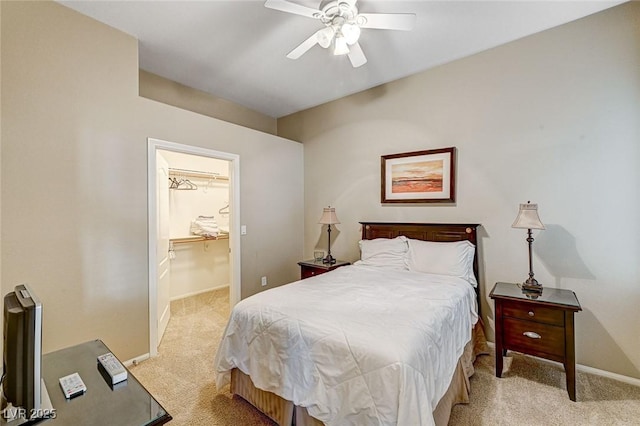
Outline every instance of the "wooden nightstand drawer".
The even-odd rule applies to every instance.
[[[305,279],[325,272],[324,270],[320,270],[311,268],[302,267],[301,270],[301,279]]]
[[[529,321],[533,321],[561,326],[564,325],[564,310],[555,309],[524,302],[525,303],[514,301],[504,301],[502,305],[503,307],[503,316],[518,318]]]
[[[326,264],[321,261],[310,260],[306,261],[297,262],[301,269],[301,279],[305,279],[331,271],[342,266],[349,265],[350,263],[346,261],[338,260],[332,264]]]
[[[504,318],[504,341],[506,346],[514,350],[521,352],[539,356],[550,355],[555,355],[559,357],[563,357],[565,353],[565,331],[563,327],[556,326],[539,323],[532,321],[527,321],[511,318]]]

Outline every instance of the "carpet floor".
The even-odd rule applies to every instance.
[[[475,374],[471,379],[471,403],[454,406],[449,425],[640,425],[640,387],[582,372],[577,372],[577,402],[570,401],[566,392],[564,371],[561,366],[511,351],[506,359],[502,378],[495,378],[493,354],[477,357]],[[172,316],[159,349],[159,356],[135,365],[129,369],[173,417],[171,424],[180,425],[234,426],[241,425],[271,425],[275,424],[242,399],[231,395],[228,386],[216,390],[213,360],[229,315],[228,289],[221,289],[172,302],[171,309]]]

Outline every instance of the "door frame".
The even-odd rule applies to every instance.
[[[148,168],[147,172],[148,192],[148,270],[149,278],[148,282],[149,306],[149,357],[157,356],[158,338],[157,315],[157,225],[156,182],[157,150],[171,151],[230,161],[229,174],[229,218],[230,294],[229,299],[231,308],[240,301],[241,289],[240,210],[240,155],[228,153],[200,147],[185,145],[153,138],[147,138],[148,144]]]

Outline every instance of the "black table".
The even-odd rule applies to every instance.
[[[42,364],[42,374],[56,417],[43,421],[40,425],[77,425],[107,426],[117,425],[122,426],[161,425],[173,419],[167,412],[129,371],[127,380],[111,387],[98,369],[97,357],[110,351],[102,341],[95,340],[43,355]],[[65,399],[59,383],[59,378],[78,372],[87,388],[87,393],[69,400]]]

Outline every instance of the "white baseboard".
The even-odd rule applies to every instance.
[[[139,363],[150,358],[150,357],[149,353],[147,353],[142,355],[123,362],[123,364],[127,367],[138,364]]]
[[[635,378],[591,367],[579,364],[576,364],[576,370],[595,375],[608,378],[619,381],[636,386],[640,386],[640,379]],[[563,367],[562,363],[557,362],[537,357],[535,358],[541,361],[564,368]],[[488,345],[495,350],[495,342],[487,342]]]
[[[636,386],[640,386],[640,379],[622,375],[604,370],[597,369],[592,367],[577,364],[576,369],[583,372],[601,376],[605,377],[619,381]]]
[[[170,298],[170,301],[180,300],[189,297],[198,295],[204,293],[225,288],[229,288],[229,284],[224,284],[222,285],[205,289],[197,291],[184,294]]]

